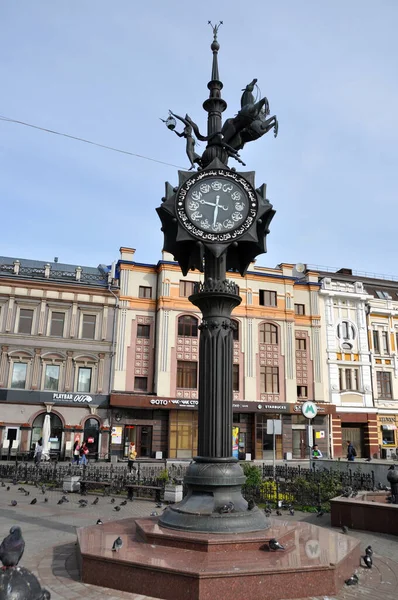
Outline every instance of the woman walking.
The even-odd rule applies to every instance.
[[[80,456],[80,444],[78,439],[76,439],[74,443],[73,450],[73,457],[72,464],[79,464]]]
[[[88,464],[88,460],[87,457],[89,453],[89,452],[86,441],[84,441],[80,449],[80,465],[86,465]]]

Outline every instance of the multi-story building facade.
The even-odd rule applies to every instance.
[[[318,274],[310,272],[298,277],[294,272],[293,265],[283,264],[274,269],[259,267],[253,264],[244,278],[232,273],[227,275],[239,285],[242,302],[233,312],[236,328],[234,336],[233,394],[234,428],[237,439],[237,454],[243,459],[247,454],[256,459],[271,458],[273,453],[272,436],[267,428],[268,420],[281,420],[282,434],[276,436],[276,453],[278,458],[288,455],[298,458],[308,457],[308,441],[306,437],[306,420],[301,414],[302,402],[312,399],[318,406],[318,415],[314,421],[314,436],[323,452],[328,453],[329,441],[329,416],[335,408],[325,399],[326,390],[321,331],[321,315]],[[113,426],[112,453],[126,457],[129,443],[134,440],[139,456],[167,456],[171,458],[188,458],[195,455],[197,444],[198,363],[200,312],[187,300],[195,285],[203,276],[196,271],[183,278],[178,266],[166,252],[162,258],[156,266],[134,262],[134,249],[122,248],[118,268],[120,276],[120,309],[114,383],[111,399]]]
[[[51,427],[50,447],[52,453],[61,458],[71,455],[72,445],[77,436],[88,440],[91,457],[108,455],[110,433],[109,410],[109,397],[115,336],[115,317],[117,301],[107,267],[95,268],[30,260],[0,257],[0,449],[3,458],[16,453],[29,453],[41,435],[45,415],[50,413]]]
[[[333,447],[334,457],[344,456],[347,439],[353,442],[359,456],[373,457],[377,456],[386,457],[397,450],[398,404],[398,282],[353,272],[349,269],[342,269],[336,272],[320,272],[321,289],[320,294],[324,297],[325,317],[325,327],[324,331],[327,356],[330,401],[336,405],[336,413],[332,418]]]

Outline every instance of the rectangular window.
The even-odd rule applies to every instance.
[[[82,338],[87,339],[95,339],[95,335],[96,315],[87,314],[83,314],[82,319],[83,319],[82,326]]]
[[[387,331],[383,331],[382,334],[382,345],[383,353],[385,354],[389,354],[389,346],[388,333]]]
[[[359,370],[355,368],[339,368],[339,378],[340,390],[344,390],[357,391],[359,388]]]
[[[377,389],[379,398],[392,398],[391,376],[391,372],[376,371],[377,379]]]
[[[345,382],[344,373],[344,369],[340,368],[339,369],[339,388],[340,390],[344,390],[345,388]]]
[[[275,291],[263,290],[259,290],[259,304],[265,306],[277,306],[277,294]]]
[[[152,298],[152,287],[144,286],[139,286],[139,298],[146,298],[148,299]]]
[[[296,315],[305,315],[305,305],[303,304],[294,304],[294,311]]]
[[[196,282],[190,281],[180,280],[179,287],[179,296],[182,297],[188,297],[194,293],[194,283]]]
[[[260,367],[260,393],[279,393],[279,367],[270,367]]]
[[[380,353],[379,332],[377,330],[373,330],[373,345],[374,353],[379,354],[381,354]]]
[[[197,362],[185,361],[177,361],[177,388],[196,389],[197,387]]]
[[[147,377],[135,377],[134,382],[134,389],[137,391],[147,391]]]
[[[297,397],[300,398],[307,398],[308,396],[308,387],[306,386],[297,386]]]
[[[91,390],[91,385],[92,369],[89,367],[79,367],[78,372],[78,380],[77,391],[80,392],[89,393]]]
[[[50,336],[63,337],[64,331],[65,313],[61,312],[52,312],[51,317]]]
[[[299,350],[305,351],[306,349],[306,339],[300,338],[296,338],[295,341],[295,347],[296,351],[301,351]]]
[[[27,363],[14,363],[13,366],[11,385],[11,388],[18,389],[25,389],[26,385],[27,369]]]
[[[239,392],[239,364],[233,364],[233,388],[232,388],[234,392]]]
[[[31,334],[33,319],[33,315],[34,311],[29,309],[20,309],[19,318],[18,329],[18,333]]]
[[[345,389],[350,390],[352,390],[352,384],[351,369],[345,369]]]
[[[57,365],[46,365],[45,370],[44,390],[57,391],[59,387],[59,383],[60,367]]]
[[[150,336],[150,325],[137,324],[137,337],[144,338],[149,338]]]

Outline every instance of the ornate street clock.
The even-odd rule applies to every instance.
[[[194,174],[179,170],[179,188],[174,188],[167,182],[166,187],[166,195],[161,206],[157,210],[162,222],[164,234],[164,249],[172,254],[179,263],[184,275],[191,269],[203,270],[203,259],[206,248],[217,258],[226,252],[227,269],[238,271],[243,275],[250,264],[258,254],[266,251],[265,241],[269,225],[275,212],[265,196],[266,188],[265,184],[256,190],[254,186],[254,172],[241,173],[226,167],[217,157],[207,168]]]

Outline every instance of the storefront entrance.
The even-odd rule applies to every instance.
[[[355,426],[351,426],[350,424],[346,424],[342,423],[341,427],[342,433],[343,457],[346,453],[347,441],[351,441],[357,453],[357,458],[363,457],[364,453],[364,426],[355,424]]]
[[[292,452],[293,458],[299,459],[303,459],[307,458],[309,454],[308,450],[307,439],[307,432],[305,426],[300,426],[303,428],[297,429],[292,429],[292,443],[293,441]]]
[[[281,415],[265,414],[256,415],[256,459],[271,460],[273,459],[273,434],[267,434],[267,420],[279,420]],[[276,445],[276,459],[282,459],[282,435],[275,435]]]
[[[125,428],[124,451],[124,457],[128,458],[129,444],[134,442],[137,454],[137,458],[152,458],[152,426],[142,425],[126,425]]]
[[[50,456],[60,458],[62,443],[62,437],[63,429],[61,419],[56,414],[50,413],[50,424],[51,430],[49,443],[50,449]],[[47,413],[42,413],[36,417],[32,425],[32,433],[30,450],[33,452],[38,441],[42,436],[42,431],[45,417]]]

